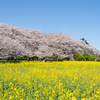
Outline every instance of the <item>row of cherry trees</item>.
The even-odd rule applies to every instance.
[[[95,55],[99,58],[100,56],[100,51],[99,51],[95,48],[91,46],[90,45],[85,43],[81,40],[77,40],[73,39],[67,35],[64,34],[59,32],[55,33],[50,33],[46,34],[41,32],[38,30],[20,29],[22,28],[15,27],[12,25],[11,25],[0,23],[0,58],[3,59],[10,57],[15,57],[17,58],[27,56],[27,57],[31,57],[36,56],[41,59],[42,58],[46,58],[54,56],[62,58],[69,57],[67,58],[73,59],[75,55],[75,52],[79,52],[83,53],[86,52]]]

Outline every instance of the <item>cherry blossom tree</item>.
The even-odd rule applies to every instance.
[[[82,40],[76,40],[71,38],[71,37],[60,32],[52,33],[46,33],[48,34],[43,33],[38,30],[23,29],[16,27],[15,26],[2,23],[0,23],[0,58],[15,57],[23,57],[25,56],[30,57],[37,56],[39,58],[45,58],[54,56],[62,58],[68,57],[69,59],[73,59],[75,55],[76,52],[84,53],[84,52],[94,55],[96,55],[99,59],[100,55],[100,51],[88,44],[87,44]]]

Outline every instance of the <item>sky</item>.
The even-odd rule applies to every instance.
[[[100,0],[0,0],[0,22],[15,26],[20,28],[37,29],[44,33],[57,32],[62,32],[62,33],[72,37],[74,39],[80,40],[81,38],[85,38],[89,44],[99,50],[100,50],[100,28]]]

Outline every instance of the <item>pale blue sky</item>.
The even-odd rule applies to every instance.
[[[16,26],[16,27],[33,29],[37,29],[44,33],[55,32],[62,32],[70,36],[74,39],[76,39],[78,40],[82,38],[86,38],[90,45],[91,45],[99,50],[100,50],[100,28],[100,0],[0,0],[0,22],[5,23]]]

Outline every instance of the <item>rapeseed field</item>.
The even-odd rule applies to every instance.
[[[12,63],[6,63],[4,64],[0,63],[0,100],[100,100],[100,63],[98,62],[88,62],[82,61],[84,62],[72,61],[66,61],[62,62],[30,62]]]

